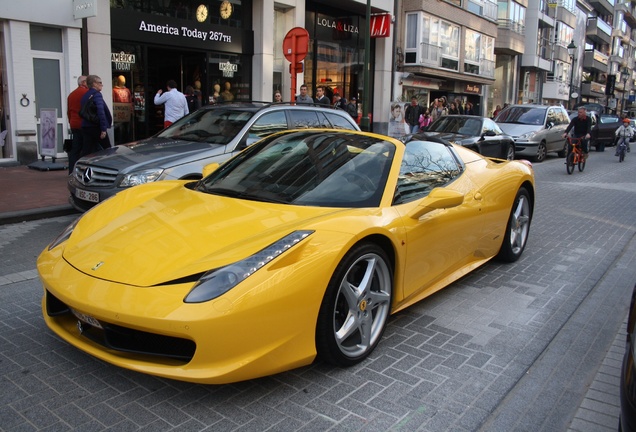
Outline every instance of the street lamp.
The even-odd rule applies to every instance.
[[[623,95],[622,110],[624,113],[625,117],[627,117],[626,103],[627,89],[627,82],[629,78],[629,70],[626,65],[625,67],[624,65],[622,72],[623,86]]]
[[[574,94],[573,89],[574,91],[573,81],[574,67],[575,55],[577,47],[572,40],[567,47],[568,52],[571,62],[570,79],[569,92],[569,96],[568,106],[572,109],[572,104],[571,100],[574,98]]]

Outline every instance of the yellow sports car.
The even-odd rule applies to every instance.
[[[311,363],[317,356],[336,365],[354,365],[368,356],[380,341],[389,315],[425,298],[496,256],[506,262],[518,259],[526,245],[535,199],[534,174],[529,162],[494,160],[440,140],[403,142],[376,134],[323,129],[283,132],[256,143],[199,181],[164,181],[138,186],[120,193],[81,216],[43,251],[36,264],[44,286],[43,313],[47,325],[64,340],[97,358],[125,368],[174,379],[205,383],[227,383],[268,375]]]

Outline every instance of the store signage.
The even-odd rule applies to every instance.
[[[97,0],[73,0],[73,13],[74,19],[81,19],[86,18],[93,17],[97,16],[97,5],[96,7]]]
[[[401,82],[402,86],[412,87],[433,89],[437,90],[440,89],[440,81],[432,79],[424,78],[412,77],[414,78],[403,78]]]
[[[240,53],[244,52],[243,41],[248,32],[238,28],[204,23],[199,23],[195,21],[164,16],[145,14],[122,9],[111,9],[111,37],[118,39],[137,42],[141,42],[171,46]]]
[[[371,16],[370,27],[370,37],[373,38],[390,37],[390,27],[392,18],[391,14],[380,14]]]
[[[111,61],[115,70],[122,71],[130,71],[134,63],[135,65],[135,55],[126,53],[122,51],[123,52],[117,53],[111,53]]]
[[[482,89],[480,84],[465,84],[464,93],[479,94],[481,94]]]
[[[228,61],[229,62],[223,63],[219,63],[219,70],[222,71],[224,77],[230,77],[230,78],[234,76],[234,73],[238,72],[238,66],[237,64],[233,64]]]
[[[358,26],[350,23],[348,19],[332,19],[328,18],[320,17],[317,22],[318,26],[331,28],[339,32],[358,34],[359,30]]]

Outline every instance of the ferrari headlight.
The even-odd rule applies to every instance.
[[[306,238],[314,232],[312,231],[295,231],[258,252],[242,260],[224,267],[212,270],[204,274],[194,287],[187,295],[184,299],[184,303],[199,303],[211,300],[220,296],[228,291],[250,276],[258,270]]]
[[[75,228],[80,218],[78,218],[68,226],[52,241],[48,247],[49,251],[56,247],[67,240],[70,236]]]
[[[155,181],[159,179],[162,174],[164,170],[162,169],[151,169],[128,174],[121,180],[120,185],[122,187],[130,187],[138,185]]]

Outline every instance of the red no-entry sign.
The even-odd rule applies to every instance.
[[[306,57],[309,47],[309,35],[306,29],[299,27],[294,27],[286,35],[283,42],[283,52],[286,59],[291,62],[290,68],[291,80],[291,100],[292,104],[295,100],[296,84],[296,75],[303,72],[302,60]]]
[[[283,50],[285,58],[292,63],[297,63],[303,60],[306,56],[308,52],[309,40],[309,35],[306,29],[299,27],[294,27],[286,35],[283,42]]]

